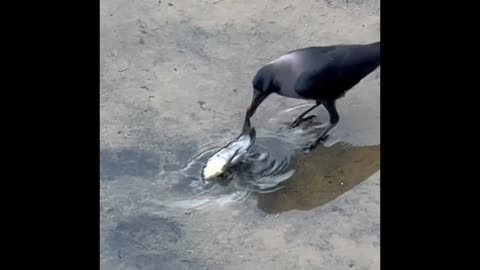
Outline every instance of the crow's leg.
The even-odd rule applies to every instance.
[[[327,101],[323,102],[322,100],[321,104],[322,103],[328,112],[330,116],[330,123],[329,125],[314,142],[307,146],[305,150],[308,152],[313,149],[318,145],[318,143],[325,141],[328,137],[327,133],[333,128],[336,126],[339,121],[339,115],[336,108],[335,103],[335,101]]]
[[[301,114],[289,125],[289,128],[293,128],[298,126],[301,123],[305,121],[313,118],[317,116],[316,115],[312,115],[307,117],[304,117],[304,116],[317,107],[322,104],[320,101],[317,101],[316,104]]]

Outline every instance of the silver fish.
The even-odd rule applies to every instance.
[[[223,147],[214,154],[207,160],[206,164],[203,169],[202,176],[204,180],[209,180],[220,176],[230,167],[238,163],[241,159],[248,151],[253,145],[255,141],[256,135],[255,129],[251,125],[250,121],[248,117],[246,117],[241,135]]]

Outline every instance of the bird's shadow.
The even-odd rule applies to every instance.
[[[370,146],[353,146],[340,143],[338,143],[330,147],[319,145],[307,155],[299,154],[294,157],[293,165],[296,170],[293,176],[284,183],[285,187],[273,193],[263,194],[257,194],[257,204],[260,209],[268,213],[279,213],[295,209],[300,210],[308,210],[320,206],[329,202],[359,184],[380,169],[380,145]]]

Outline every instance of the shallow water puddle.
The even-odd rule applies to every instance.
[[[200,147],[199,153],[189,162],[185,168],[162,178],[169,179],[177,178],[173,187],[180,192],[180,200],[167,202],[166,205],[188,209],[201,208],[212,203],[216,205],[243,201],[255,194],[260,209],[268,213],[276,213],[294,209],[307,210],[324,204],[334,199],[366,179],[380,169],[380,146],[354,146],[336,141],[334,134],[327,141],[326,145],[319,145],[307,155],[303,154],[302,149],[308,143],[316,138],[322,129],[322,125],[313,121],[309,121],[294,129],[287,129],[283,128],[274,132],[263,131],[256,141],[248,156],[238,165],[232,167],[227,178],[216,182],[203,183],[201,179],[201,170],[207,159],[221,144],[210,144]]]

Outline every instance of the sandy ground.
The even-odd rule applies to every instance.
[[[258,68],[289,50],[309,46],[342,43],[365,43],[379,40],[380,24],[378,1],[266,0],[249,1],[217,0],[185,1],[101,0],[101,214],[101,268],[106,269],[379,269],[379,182],[379,127],[380,107],[379,70],[373,73],[338,103],[340,123],[333,133],[337,139],[362,147],[345,154],[343,159],[337,162],[347,167],[320,167],[331,172],[322,176],[322,181],[328,184],[333,175],[345,177],[345,187],[320,190],[314,194],[329,193],[320,199],[290,186],[291,190],[309,198],[305,207],[295,207],[294,201],[283,207],[262,207],[265,198],[251,198],[240,203],[219,204],[193,211],[172,207],[164,202],[181,193],[162,182],[161,172],[178,170],[206,144],[237,135],[252,94],[251,81]],[[279,108],[286,108],[305,102],[273,96],[267,99],[254,116],[257,133],[274,128],[278,123],[269,121]],[[311,172],[319,168],[311,164],[299,169],[302,187],[314,182]],[[291,193],[285,192],[268,201],[288,199]],[[333,148],[328,154],[333,157],[342,152]],[[309,160],[326,163],[325,156]],[[327,118],[323,110],[316,110],[322,119]],[[285,117],[285,121],[293,120],[293,114]],[[362,163],[359,159],[370,160]]]

